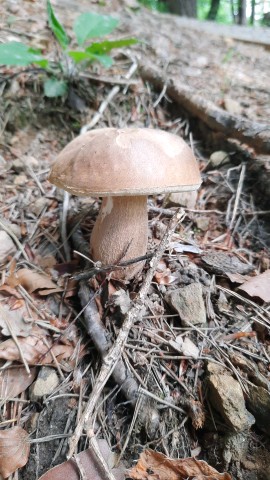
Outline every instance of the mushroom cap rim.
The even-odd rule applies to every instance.
[[[149,188],[141,189],[131,189],[133,190],[125,189],[117,191],[88,191],[77,189],[73,187],[69,187],[68,185],[64,185],[59,182],[49,177],[49,181],[58,187],[68,192],[73,195],[77,196],[88,197],[99,197],[122,196],[144,196],[161,194],[166,193],[176,193],[192,191],[196,190],[200,187],[201,183],[190,185],[185,185],[162,187],[158,187],[150,189]]]

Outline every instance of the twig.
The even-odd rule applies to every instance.
[[[123,349],[129,334],[129,332],[135,321],[140,319],[143,311],[145,299],[151,284],[152,278],[155,272],[159,262],[174,232],[176,227],[184,217],[183,211],[178,211],[171,220],[164,236],[155,255],[151,261],[150,266],[140,290],[132,306],[126,315],[122,327],[114,344],[106,356],[103,360],[103,364],[92,391],[82,417],[75,430],[74,434],[71,439],[70,443],[69,458],[73,455],[83,430],[84,425],[87,425],[87,434],[94,449],[96,446],[96,442],[93,444],[94,432],[92,420],[94,410],[103,389],[115,367]],[[113,476],[107,478],[113,479]]]
[[[138,85],[139,82],[136,80],[128,80],[124,78],[114,77],[108,77],[97,75],[81,72],[80,71],[79,75],[81,78],[85,78],[90,79],[99,83],[117,84],[126,86],[127,85]]]
[[[163,399],[144,389],[140,387],[140,392],[155,400],[160,403],[178,411],[178,412],[186,414],[185,410],[175,405],[170,402]]]
[[[86,280],[98,274],[99,273],[104,273],[122,269],[127,266],[132,264],[153,258],[154,253],[150,253],[143,256],[137,257],[133,259],[122,262],[120,262],[116,265],[110,265],[105,267],[96,265],[95,266],[94,268],[90,269],[73,276],[72,278],[77,281]]]
[[[239,179],[239,181],[236,194],[234,206],[232,215],[229,227],[230,232],[231,231],[233,227],[239,204],[241,194],[243,186],[245,176],[246,168],[246,164],[243,164],[242,167]]]
[[[90,123],[85,125],[81,128],[80,134],[86,133],[87,131],[92,129],[98,122],[102,116],[107,107],[115,96],[119,93],[120,89],[120,85],[117,85],[112,88],[107,97],[101,104],[98,110],[93,117]],[[129,80],[137,68],[137,64],[138,63],[134,62],[127,73],[124,77],[127,80]]]

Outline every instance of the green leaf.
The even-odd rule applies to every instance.
[[[53,32],[59,43],[62,47],[64,49],[68,46],[69,42],[69,39],[67,34],[64,28],[57,19],[54,13],[50,0],[47,0],[47,8],[48,22],[49,26]]]
[[[11,42],[0,44],[0,65],[7,65],[26,66],[31,64],[36,63],[42,66],[46,66],[48,63],[46,59],[40,55],[38,50],[33,50],[26,45],[19,42],[11,41]]]
[[[60,97],[66,94],[67,90],[68,87],[66,82],[62,80],[59,80],[55,78],[49,78],[51,79],[47,79],[44,83],[44,90],[45,96],[52,98],[56,97]]]
[[[113,63],[113,59],[109,56],[107,55],[103,55],[93,54],[93,60],[99,61],[103,66],[107,68],[111,67]]]
[[[103,55],[95,54],[85,51],[69,51],[68,54],[76,63],[78,63],[82,61],[87,61],[89,62],[98,61],[104,66],[107,68],[111,66],[113,64],[113,60],[110,56],[106,55]]]
[[[129,38],[131,39],[126,39],[114,40],[112,41],[106,40],[102,42],[93,43],[88,47],[86,49],[87,52],[92,53],[99,54],[106,53],[110,51],[115,48],[119,48],[131,45],[138,43],[138,40],[137,40],[133,38]]]
[[[90,57],[89,53],[88,53],[84,51],[67,51],[68,55],[77,63],[81,62],[82,61],[92,59],[92,54]]]
[[[112,17],[107,15],[100,15],[93,13],[84,13],[77,18],[74,23],[74,30],[79,45],[82,45],[87,39],[91,38],[100,37],[108,34],[112,32],[117,26],[119,22],[118,19]]]

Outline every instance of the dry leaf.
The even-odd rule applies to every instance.
[[[265,271],[265,272],[254,277],[252,277],[240,286],[239,289],[245,292],[250,296],[253,297],[257,297],[261,299],[266,302],[270,302],[270,269],[269,269]]]
[[[5,336],[11,336],[11,332],[12,333],[17,336],[28,336],[32,328],[32,321],[25,321],[25,308],[21,308],[13,311],[11,311],[7,308],[5,308],[0,305],[0,329],[2,329],[2,334]]]
[[[196,478],[196,480],[231,480],[230,474],[224,473],[220,473],[205,462],[194,458],[188,458],[181,460],[176,460],[168,458],[164,454],[148,449],[142,453],[136,466],[131,469],[128,473],[129,477],[135,480],[185,480],[188,478],[191,480]]]
[[[0,291],[9,295],[16,297],[17,299],[21,299],[22,297],[18,291],[14,288],[13,288],[8,285],[3,285],[0,287]]]
[[[4,477],[2,478],[7,478],[14,472],[19,468],[23,467],[27,463],[29,455],[30,449],[30,445],[28,439],[28,435],[26,431],[20,427],[17,426],[6,430],[0,430],[0,474]]]
[[[161,260],[158,265],[157,270],[154,275],[154,277],[158,284],[164,285],[168,285],[174,282],[178,277],[172,274],[171,270],[167,267],[166,263],[162,260]]]
[[[251,277],[247,275],[243,275],[239,273],[234,273],[226,272],[227,277],[229,278],[232,283],[242,284],[252,278],[253,277]]]
[[[53,354],[56,357],[58,362],[66,358],[70,358],[74,350],[73,346],[54,343],[51,347],[51,342],[50,337],[47,337],[45,331],[36,327],[32,330],[34,334],[25,338],[21,337],[17,339],[19,345],[26,361],[30,365],[34,365],[38,364],[47,365],[54,364]],[[13,339],[8,339],[0,344],[0,358],[11,361],[21,361],[21,357],[18,348]],[[46,344],[44,341],[45,336],[46,338]]]
[[[4,400],[6,401],[10,398],[16,397],[21,393],[25,391],[32,383],[36,377],[37,373],[37,368],[30,368],[30,374],[26,373],[25,367],[20,367],[16,366],[15,368],[8,368],[0,372],[0,401]]]
[[[64,288],[59,288],[47,275],[38,273],[26,268],[24,268],[19,270],[7,279],[7,283],[12,287],[19,285],[23,286],[29,293],[36,291],[41,295],[47,295],[53,293],[62,292]]]
[[[79,480],[83,478],[91,480],[104,480],[104,473],[99,469],[94,452],[90,448],[73,457],[73,459],[65,462],[53,468],[43,475],[41,476],[39,480]],[[116,480],[124,480],[125,476],[124,472],[124,468],[121,464],[117,469],[113,467],[115,460],[114,455],[110,450],[106,440],[97,440],[101,452]]]
[[[199,356],[199,350],[197,346],[187,337],[184,338],[180,335],[173,340],[168,341],[172,347],[177,351],[183,354],[183,355],[197,359]]]

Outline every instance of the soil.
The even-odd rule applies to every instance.
[[[219,134],[207,130],[202,136],[202,124],[149,82],[144,82],[137,69],[129,86],[120,85],[120,90],[104,111],[95,128],[128,126],[160,128],[183,136],[192,146],[200,164],[203,180],[196,204],[186,209],[186,218],[178,230],[155,275],[146,303],[143,321],[136,323],[130,333],[123,357],[127,369],[141,386],[153,394],[136,414],[118,387],[110,380],[105,387],[97,415],[96,435],[107,440],[111,450],[122,453],[125,467],[131,467],[144,448],[151,447],[173,458],[185,458],[193,455],[208,462],[219,471],[228,471],[234,478],[269,479],[269,431],[262,431],[256,423],[245,431],[235,432],[223,412],[223,407],[212,405],[208,393],[209,364],[222,364],[222,370],[239,382],[244,392],[241,415],[246,416],[248,385],[252,383],[267,390],[269,383],[269,305],[257,297],[250,298],[240,294],[229,274],[247,277],[268,270],[270,265],[268,209],[254,193],[254,180],[244,166],[242,146],[247,152],[250,147],[241,143],[230,147],[228,161],[218,166],[211,163],[210,154],[225,147]],[[56,13],[70,33],[75,14],[89,10],[115,14],[121,18],[120,33],[139,37],[144,43],[129,50],[114,53],[115,64],[108,72],[96,63],[86,73],[98,79],[79,77],[72,81],[68,98],[50,99],[43,96],[42,71],[0,67],[1,111],[0,136],[1,215],[8,224],[19,228],[18,238],[27,258],[19,250],[3,261],[0,300],[11,310],[27,305],[31,315],[43,330],[49,344],[72,349],[72,355],[47,362],[56,368],[60,381],[58,388],[37,402],[29,401],[29,387],[17,396],[22,403],[6,399],[0,416],[4,426],[14,418],[35,439],[63,434],[71,436],[78,421],[85,402],[95,382],[101,363],[94,346],[80,324],[75,327],[74,322],[81,309],[77,292],[79,286],[68,279],[82,267],[69,242],[70,260],[63,246],[60,232],[64,196],[47,181],[48,171],[55,156],[93,117],[119,79],[123,80],[137,54],[141,63],[146,57],[167,75],[177,76],[181,82],[211,102],[234,115],[268,125],[270,84],[269,35],[268,29],[258,29],[247,39],[247,29],[222,27],[149,12],[141,7],[134,10],[115,0],[99,7],[98,2],[59,0],[55,6]],[[44,5],[38,2],[5,0],[0,4],[1,41],[23,41],[53,56],[57,47],[47,26]],[[190,328],[179,321],[179,314],[164,301],[168,292],[199,282],[205,306],[208,326]],[[58,437],[32,444],[29,462],[19,473],[19,479],[36,480],[51,467],[65,461],[68,449],[68,439]],[[114,342],[124,317],[123,307],[116,305],[110,296],[120,286],[133,300],[148,267],[143,274],[127,285],[111,280],[97,298],[98,313],[106,329],[106,336]],[[149,252],[158,246],[173,210],[170,198],[160,195],[149,199]],[[21,267],[47,274],[63,291],[46,294],[35,288],[26,294],[6,281]],[[98,200],[71,197],[69,205],[70,226],[80,218],[84,238],[88,241],[99,205]],[[179,335],[190,340],[200,353],[197,358],[184,354],[174,342]],[[16,366],[21,359],[2,357],[0,365],[5,371],[11,360]],[[99,278],[90,280],[91,290],[100,292]],[[161,403],[164,399],[183,409],[184,414]],[[42,357],[28,362],[41,369]],[[78,445],[83,451],[88,444],[84,435]],[[153,425],[153,413],[158,412],[159,425]],[[233,264],[233,272],[226,269]]]

